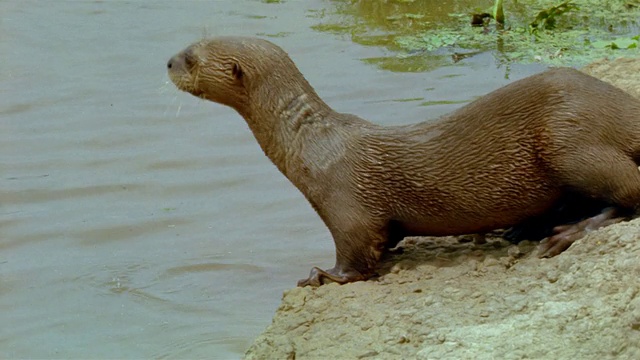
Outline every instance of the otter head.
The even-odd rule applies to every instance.
[[[294,80],[299,73],[286,53],[276,45],[264,40],[254,38],[232,37],[220,37],[201,41],[191,45],[181,52],[170,59],[167,65],[170,79],[180,89],[202,98],[232,107],[241,113],[249,106],[252,97],[256,97],[256,92],[270,91],[268,85],[271,80],[281,82],[289,82],[291,86],[298,82]]]

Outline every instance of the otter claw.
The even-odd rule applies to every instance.
[[[572,243],[581,238],[586,234],[586,230],[582,229],[577,224],[563,230],[559,230],[557,234],[547,239],[546,243],[541,243],[538,256],[541,258],[547,258],[556,256],[570,247]]]
[[[614,208],[606,208],[599,214],[575,224],[565,225],[558,226],[554,228],[555,235],[549,238],[546,242],[541,244],[538,256],[542,258],[554,257],[570,247],[572,243],[586,235],[588,232],[625,220],[622,217],[614,218],[616,211]]]
[[[302,287],[309,286],[316,287],[333,282],[341,284],[357,281],[366,279],[365,277],[354,271],[345,273],[340,270],[336,270],[335,267],[326,271],[317,267],[313,267],[308,278],[298,281],[297,286]]]

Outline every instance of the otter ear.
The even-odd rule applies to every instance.
[[[240,81],[242,80],[244,75],[243,71],[238,63],[234,63],[232,69],[232,74],[235,78],[235,79]]]

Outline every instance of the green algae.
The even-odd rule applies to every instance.
[[[389,56],[361,59],[383,69],[404,72],[427,71],[484,52],[492,53],[498,63],[507,64],[512,62],[525,63],[538,62],[553,65],[583,65],[598,58],[640,55],[638,36],[640,32],[640,0],[575,0],[571,1],[549,0],[508,0],[503,2],[504,25],[491,21],[483,26],[475,27],[470,24],[473,13],[496,13],[491,0],[463,0],[443,2],[431,0],[398,0],[380,1],[334,0],[335,10],[329,21],[324,21],[328,14],[322,11],[313,15],[322,21],[313,28],[320,31],[349,36],[354,42],[364,45],[382,47],[392,52]]]
[[[417,97],[415,98],[405,98],[389,99],[370,101],[370,103],[389,103],[387,102],[396,103],[415,102],[419,101],[423,101],[426,100],[422,97]]]
[[[274,38],[283,38],[288,36],[292,34],[292,32],[285,32],[271,33],[267,33],[261,32],[263,33],[257,33],[256,35],[265,37]]]
[[[375,57],[360,59],[365,63],[374,65],[381,69],[397,72],[421,72],[430,71],[443,66],[449,65],[450,61],[445,57],[435,54],[418,54],[412,55],[401,53],[395,56],[387,56]]]
[[[461,100],[457,101],[447,100],[440,100],[438,101],[427,101],[420,103],[420,106],[432,106],[441,105],[460,104],[465,104],[469,102],[468,100]]]

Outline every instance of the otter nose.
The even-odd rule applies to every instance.
[[[182,55],[180,54],[174,56],[169,60],[167,64],[167,68],[170,70],[172,69],[176,69],[184,66],[184,56],[180,56]]]

